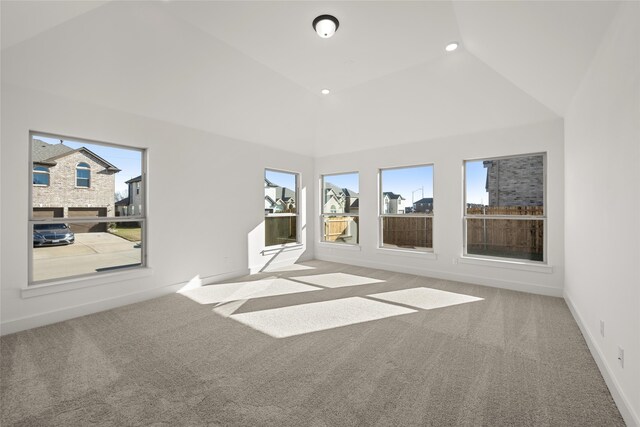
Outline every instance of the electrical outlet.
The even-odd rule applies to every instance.
[[[621,368],[624,368],[624,350],[622,347],[618,347],[618,359],[620,363]]]
[[[605,324],[603,320],[600,320],[600,333],[603,338],[605,335]]]

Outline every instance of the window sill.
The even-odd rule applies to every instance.
[[[283,251],[288,251],[292,250],[303,249],[305,245],[302,243],[299,242],[295,243],[291,243],[282,245],[272,246],[268,246],[260,252],[264,255],[275,253]]]
[[[437,254],[432,251],[424,251],[404,249],[397,249],[389,248],[379,247],[375,250],[382,254],[406,257],[406,256],[432,260],[437,260]]]
[[[361,247],[359,244],[341,243],[340,243],[339,243],[318,242],[318,246],[325,248],[338,248],[348,250],[357,251],[361,251]]]
[[[145,277],[151,276],[153,271],[147,267],[137,267],[126,270],[110,273],[105,273],[93,276],[78,277],[58,280],[30,285],[26,288],[21,288],[21,298],[28,298],[62,292],[86,288]]]
[[[553,266],[544,264],[532,263],[528,262],[494,259],[474,257],[462,256],[457,259],[459,264],[465,264],[483,266],[502,268],[550,274],[553,273]]]

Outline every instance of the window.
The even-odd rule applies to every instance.
[[[59,281],[74,277],[91,276],[123,269],[146,266],[146,247],[144,243],[146,230],[146,213],[144,196],[146,152],[141,149],[31,133],[31,162],[34,178],[40,185],[30,186],[29,226],[32,239],[30,253],[29,284],[37,284]],[[127,181],[132,176],[140,176],[142,181],[140,201],[142,207],[133,214],[127,203],[131,204]],[[73,191],[78,187],[90,187],[92,191]],[[50,181],[57,183],[53,186],[41,185]],[[123,196],[116,204],[116,194]],[[75,175],[75,181],[68,179]]]
[[[297,173],[285,172],[266,169],[264,178],[265,220],[265,246],[272,246],[289,244],[298,242],[298,199],[299,176]]]
[[[423,251],[431,251],[433,247],[433,165],[428,165],[386,169],[380,169],[380,246],[384,248]]]
[[[465,161],[465,255],[503,258],[541,262],[545,261],[545,247],[544,234],[546,217],[545,210],[545,165],[546,159],[544,154],[531,154],[510,157]]]
[[[357,173],[350,173],[327,175],[322,175],[321,223],[323,232],[322,237],[322,242],[336,243],[359,244],[359,204],[360,200],[359,191],[359,174]]]
[[[44,186],[50,186],[50,179],[49,168],[42,166],[33,166],[33,185]]]
[[[90,188],[90,165],[84,162],[80,162],[76,167],[76,186],[79,187]]]

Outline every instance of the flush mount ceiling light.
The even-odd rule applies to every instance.
[[[326,89],[322,89],[321,92],[324,95],[328,95],[330,93],[330,89],[324,88]]]
[[[452,42],[448,44],[447,45],[445,48],[446,51],[449,52],[455,51],[458,47],[459,46],[457,42]]]
[[[314,19],[312,24],[314,29],[320,37],[324,38],[328,38],[332,36],[337,30],[339,26],[339,22],[334,16],[328,15],[320,15]]]

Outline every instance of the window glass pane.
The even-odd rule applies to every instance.
[[[477,255],[512,258],[536,261],[543,261],[544,235],[544,220],[533,219],[529,220],[503,219],[479,218],[470,218],[466,220],[467,253]]]
[[[269,170],[265,170],[265,214],[290,213],[297,213],[296,205],[297,197],[296,174]]]
[[[58,223],[33,224],[33,261],[32,280],[36,282],[114,270],[127,267],[140,266],[142,262],[142,222],[105,222],[85,223],[62,222]]]
[[[381,200],[381,214],[429,213],[433,213],[433,166],[421,166],[402,168],[387,169],[381,170],[381,185],[382,189]]]
[[[323,215],[323,241],[328,242],[333,242],[355,244],[359,243],[359,216],[339,216]]]
[[[328,214],[335,213],[346,213],[358,215],[359,211],[359,173],[348,173],[344,174],[327,175],[323,176],[322,185],[323,202],[322,213]]]
[[[383,216],[382,219],[382,246],[386,248],[397,249],[428,250],[433,249],[432,235],[433,217],[429,216],[411,214],[407,214],[401,217],[395,216]]]
[[[40,173],[34,172],[33,175],[33,184],[36,185],[49,185],[49,174],[47,173]]]
[[[294,173],[276,171],[265,169],[264,192],[265,214],[265,246],[271,246],[297,242],[297,202],[298,198],[297,189],[297,183],[298,175]]]
[[[128,148],[34,135],[31,142],[33,167],[39,162],[49,165],[49,175],[34,173],[34,184],[43,182],[46,178],[55,185],[45,186],[33,186],[32,194],[33,217],[58,217],[71,218],[80,216],[79,212],[88,217],[109,217],[133,215],[141,215],[143,208],[142,194],[137,194],[132,184],[141,183],[143,150]],[[77,187],[91,188],[92,191],[79,190]]]
[[[466,209],[468,215],[544,215],[544,157],[541,153],[536,155],[520,156],[509,158],[469,161],[465,162],[466,190]]]
[[[284,244],[297,242],[297,216],[269,216],[265,218],[265,246],[281,245]]]
[[[432,249],[432,217],[425,216],[433,213],[433,166],[429,165],[411,167],[380,170],[381,187],[380,206],[382,232],[381,241],[381,246],[385,248],[419,250],[424,251]],[[401,217],[385,215],[402,215]]]

